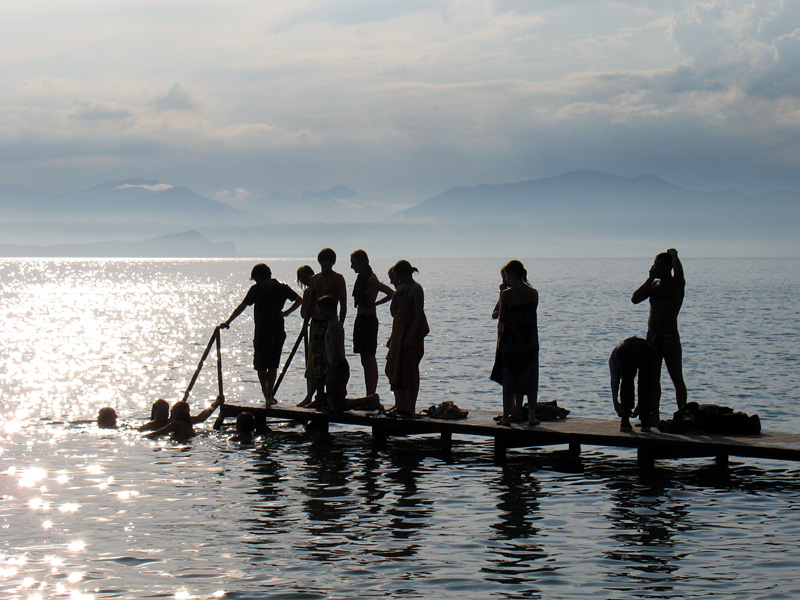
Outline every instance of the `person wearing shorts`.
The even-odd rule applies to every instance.
[[[254,366],[268,407],[276,403],[273,392],[283,346],[286,336],[283,319],[302,305],[302,299],[291,287],[272,278],[271,269],[265,264],[261,263],[254,266],[250,278],[256,282],[249,290],[241,304],[235,308],[229,319],[221,324],[220,328],[228,328],[231,322],[235,319],[249,306],[254,306],[255,331],[254,336]],[[287,301],[294,302],[287,310],[283,308]]]
[[[388,286],[379,281],[369,264],[368,254],[360,248],[351,254],[351,267],[358,274],[353,291],[354,303],[357,310],[353,333],[354,345],[354,353],[359,354],[364,372],[366,388],[366,397],[376,395],[378,378],[378,369],[376,357],[379,322],[377,315],[376,306],[383,304],[391,300],[394,290]],[[377,299],[379,292],[385,294],[381,299]]]

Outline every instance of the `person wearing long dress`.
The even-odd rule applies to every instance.
[[[528,282],[526,269],[520,261],[512,260],[503,267],[502,274],[508,287],[501,292],[499,303],[497,352],[491,379],[503,385],[503,411],[497,420],[502,425],[523,421],[525,417],[523,409],[524,397],[528,396],[529,406],[528,418],[530,426],[539,424],[535,414],[538,393],[539,349],[537,317],[538,293]]]
[[[397,288],[392,297],[390,310],[393,319],[385,370],[395,397],[395,406],[387,412],[401,416],[414,416],[420,383],[419,365],[424,353],[424,337],[430,332],[424,309],[424,292],[422,286],[414,280],[413,273],[419,271],[406,260],[400,260],[390,271],[390,278]]]

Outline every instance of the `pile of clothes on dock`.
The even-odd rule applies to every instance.
[[[710,404],[699,404],[695,402],[690,402],[675,412],[672,419],[660,421],[658,428],[660,432],[681,434],[686,433],[705,433],[727,435],[750,435],[759,434],[761,430],[761,423],[757,414],[751,415],[733,409],[729,407]]]

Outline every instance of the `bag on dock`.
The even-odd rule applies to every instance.
[[[427,416],[432,418],[450,420],[456,420],[466,418],[468,415],[469,411],[460,408],[453,401],[445,401],[438,405],[433,405],[424,411]]]
[[[735,411],[729,407],[710,404],[699,405],[695,402],[689,402],[682,408],[675,412],[671,420],[662,420],[657,428],[664,433],[707,433],[727,435],[750,435],[759,434],[761,430],[760,419],[757,414],[749,415],[740,411]]]
[[[566,418],[570,411],[557,405],[557,400],[542,402],[537,402],[535,413],[536,418],[540,421],[549,421],[558,420]]]

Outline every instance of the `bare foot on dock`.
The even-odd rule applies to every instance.
[[[377,411],[381,413],[386,412],[382,404],[381,404],[379,395],[376,393],[369,397],[370,399],[369,406],[371,410]]]
[[[313,397],[307,396],[307,397],[303,399],[300,403],[297,404],[298,407],[309,407],[313,401]]]

